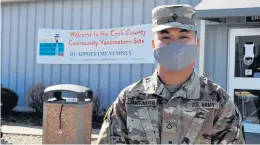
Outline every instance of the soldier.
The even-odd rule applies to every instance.
[[[198,39],[196,35],[197,31],[195,23],[195,11],[190,5],[165,5],[154,8],[152,12],[152,23],[154,35],[154,56],[158,63],[158,67],[152,76],[144,78],[122,90],[107,112],[96,144],[244,144],[241,116],[239,111],[231,100],[230,96],[218,85],[205,77],[199,76],[194,69],[194,64],[198,50]]]

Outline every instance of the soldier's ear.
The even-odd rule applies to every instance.
[[[197,35],[196,37],[196,44],[199,49],[200,46],[200,39]]]
[[[193,60],[192,63],[193,68],[195,68],[195,60]]]

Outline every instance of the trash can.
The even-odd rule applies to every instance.
[[[86,87],[70,84],[59,84],[61,85],[56,85],[48,87],[44,90],[43,113],[43,136],[42,143],[45,144],[91,144],[92,124],[92,105],[93,91]],[[76,96],[74,99],[63,96],[61,92],[68,92],[72,93]]]

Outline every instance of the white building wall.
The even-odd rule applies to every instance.
[[[37,32],[38,28],[69,29],[77,29],[82,30],[108,28],[127,26],[142,24],[151,23],[151,12],[154,7],[158,5],[169,4],[190,4],[195,7],[201,0],[38,0],[38,1],[7,3],[2,3],[1,10],[2,23],[1,54],[2,59],[1,80],[3,87],[7,87],[17,92],[19,96],[19,107],[24,107],[28,105],[27,92],[38,82],[42,81],[48,86],[63,83],[72,83],[86,86],[94,90],[101,89],[103,101],[106,107],[110,105],[115,99],[120,91],[127,86],[143,77],[151,75],[156,67],[155,64],[150,64],[106,65],[76,65],[36,64],[36,50]]]
[[[204,72],[205,76],[209,76],[211,78],[216,82],[222,87],[227,90],[227,82],[228,52],[228,27],[224,25],[206,25],[205,38],[205,49]]]

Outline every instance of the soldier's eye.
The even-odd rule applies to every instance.
[[[171,38],[167,36],[163,36],[165,37],[162,37],[162,39],[169,39]]]
[[[188,39],[190,37],[185,36],[181,36],[180,39]]]

